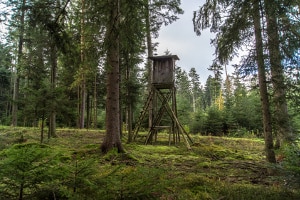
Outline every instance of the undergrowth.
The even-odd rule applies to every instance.
[[[137,199],[194,200],[202,199],[215,200],[220,199],[224,200],[249,199],[300,199],[300,193],[297,189],[297,178],[298,168],[287,164],[293,152],[299,152],[294,149],[285,149],[291,154],[285,162],[275,165],[270,165],[265,161],[263,140],[255,138],[228,138],[193,135],[194,143],[192,150],[188,150],[183,142],[176,145],[171,145],[162,137],[152,145],[144,145],[142,141],[129,144],[123,143],[126,153],[119,155],[115,149],[104,155],[100,151],[100,145],[104,135],[104,131],[67,129],[57,130],[58,138],[52,138],[43,144],[39,144],[39,129],[14,129],[1,127],[0,132],[0,177],[0,199],[16,199],[19,193],[20,185],[23,185],[24,199],[112,199]],[[11,172],[19,168],[23,168],[18,176]]]

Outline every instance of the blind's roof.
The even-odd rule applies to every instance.
[[[155,56],[149,57],[149,59],[154,60],[165,60],[170,59],[179,60],[179,57],[176,55],[165,55],[161,56]]]

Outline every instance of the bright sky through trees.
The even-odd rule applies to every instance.
[[[173,23],[165,27],[162,27],[159,33],[159,38],[154,41],[159,42],[159,46],[157,48],[157,54],[159,55],[164,54],[165,50],[169,50],[172,54],[176,54],[181,59],[175,63],[179,66],[186,71],[188,71],[194,67],[200,76],[201,83],[204,84],[208,76],[214,74],[207,69],[212,63],[214,58],[214,47],[210,43],[211,39],[215,36],[207,30],[204,30],[201,36],[197,36],[194,30],[192,19],[193,19],[193,12],[199,9],[205,2],[205,0],[183,0],[181,6],[184,11],[183,15],[178,16],[180,19]],[[237,64],[240,58],[235,58],[232,62],[232,64]],[[227,69],[230,74],[233,70],[229,67]]]

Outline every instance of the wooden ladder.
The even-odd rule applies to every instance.
[[[134,135],[133,139],[135,140],[138,134],[138,132],[140,128],[145,116],[147,112],[151,101],[152,101],[153,95],[153,90],[151,89],[148,95],[147,100],[144,105],[142,112],[141,112],[137,122],[136,125],[136,126],[133,132],[133,137]]]

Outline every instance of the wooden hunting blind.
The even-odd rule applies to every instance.
[[[150,57],[151,60],[153,60],[152,80],[152,84],[157,88],[165,88],[165,89],[174,87],[175,75],[175,61],[179,59],[177,55],[170,55],[168,56],[162,56]]]
[[[151,143],[156,141],[157,137],[158,131],[162,129],[169,129],[169,145],[173,141],[174,145],[175,144],[180,141],[180,135],[182,135],[187,146],[190,150],[190,143],[192,143],[191,139],[180,123],[177,117],[176,93],[175,82],[175,61],[179,59],[177,55],[164,55],[166,56],[161,56],[149,57],[153,62],[152,72],[151,77],[151,88],[148,96],[140,116],[137,123],[133,134],[135,139],[143,120],[147,113],[149,113],[149,131],[146,138],[145,144]],[[169,115],[169,125],[162,124],[165,115]]]

